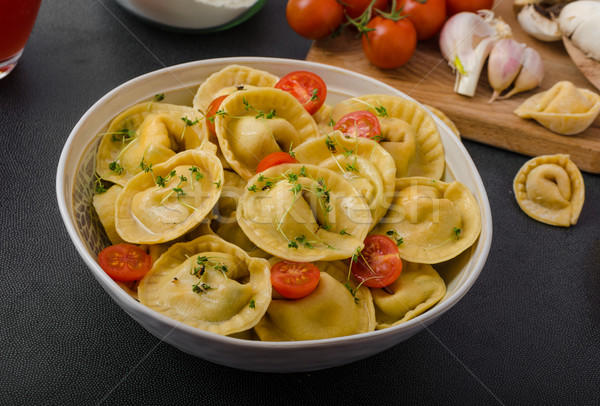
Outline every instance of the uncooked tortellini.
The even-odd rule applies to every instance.
[[[539,156],[526,162],[515,177],[513,185],[515,196],[520,207],[529,216],[537,220],[548,224],[567,227],[577,222],[584,202],[585,193],[583,177],[575,164],[570,160],[567,154]]]

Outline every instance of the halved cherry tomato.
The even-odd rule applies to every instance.
[[[344,13],[342,5],[337,0],[288,0],[286,7],[286,16],[289,26],[298,34],[309,39],[317,39],[326,37],[332,34],[340,25],[344,17]]]
[[[368,235],[364,241],[365,245],[356,261],[351,263],[351,271],[354,277],[368,287],[379,288],[387,286],[394,282],[400,276],[402,269],[402,262],[399,256],[397,245],[391,238],[383,235]]]
[[[378,142],[380,141],[381,133],[381,127],[378,118],[372,113],[368,111],[354,111],[343,116],[334,126],[334,130],[338,130],[348,137],[359,137],[370,138]]]
[[[261,160],[258,165],[257,169],[257,173],[262,172],[271,167],[274,166],[286,163],[298,163],[299,161],[288,153],[284,152],[275,152],[268,155]]]
[[[324,103],[327,96],[327,88],[325,82],[317,75],[311,72],[303,71],[295,71],[284,76],[274,87],[291,93],[304,107],[311,115],[317,112]]]
[[[318,284],[320,277],[320,271],[318,267],[311,263],[302,263],[296,262],[282,261],[275,264],[271,269],[271,282],[274,289],[283,296],[289,299],[298,299],[306,296],[312,292]]]
[[[152,265],[152,259],[146,252],[139,247],[135,245],[124,243],[113,245],[106,248],[99,253],[98,260],[101,267],[113,280],[125,282],[139,280],[149,271]]]
[[[360,16],[366,9],[370,4],[372,0],[343,0],[344,8],[346,13],[349,17],[354,19]],[[376,10],[385,11],[388,4],[388,0],[376,0],[372,8],[374,16]]]
[[[431,38],[440,31],[446,19],[446,0],[401,0],[396,3],[397,10],[401,10],[402,15],[406,15],[408,19],[412,22],[416,30],[418,40],[425,40]]]
[[[223,101],[228,95],[223,95],[214,99],[209,105],[206,112],[206,122],[207,128],[211,134],[215,134],[215,127],[214,120],[219,109]]]

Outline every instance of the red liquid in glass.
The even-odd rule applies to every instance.
[[[0,61],[7,59],[15,55],[24,48],[34,25],[41,2],[41,0],[0,0]]]

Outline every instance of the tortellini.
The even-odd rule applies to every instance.
[[[441,179],[445,166],[444,148],[435,122],[426,110],[414,101],[395,96],[373,94],[345,100],[334,107],[332,113],[333,120],[337,121],[345,115],[353,111],[365,110],[377,115],[380,122],[382,132],[380,145],[388,151],[396,162],[396,178],[419,176]]]
[[[115,227],[120,236],[127,242],[152,244],[173,240],[194,228],[210,213],[220,196],[223,179],[223,170],[219,160],[214,154],[200,149],[194,149],[178,154],[164,163],[154,166],[152,171],[139,173],[128,182],[116,201]]]
[[[188,107],[153,102],[139,104],[127,110],[113,120],[103,136],[97,152],[96,171],[102,179],[124,186],[128,180],[136,174],[142,172],[145,166],[154,165],[165,161],[181,151],[198,147],[206,140],[206,135],[202,129],[203,121],[199,119],[199,113]]]
[[[289,261],[308,262],[320,260],[337,260],[351,257],[361,247],[370,227],[372,220],[368,204],[355,188],[340,175],[330,170],[311,165],[295,164],[286,164],[273,167],[257,175],[248,182],[249,187],[239,201],[237,212],[237,219],[240,226],[249,239],[266,252]]]
[[[247,180],[254,176],[259,162],[270,153],[283,151],[288,152],[305,141],[319,135],[319,130],[313,118],[292,95],[282,90],[269,88],[261,88],[247,91],[233,93],[225,99],[221,105],[222,114],[218,115],[215,120],[215,128],[219,144],[225,158],[232,168],[243,178]]]
[[[420,177],[397,179],[396,184],[396,195],[388,212],[377,227],[373,230],[373,234],[391,235],[401,241],[398,247],[401,258],[412,262],[434,264],[452,259],[471,246],[479,236],[481,229],[481,221],[478,204],[471,192],[460,182],[447,183],[438,180]]]
[[[363,286],[358,286],[353,282],[347,280],[347,266],[338,260],[334,262],[319,262],[315,264],[321,271],[320,279],[316,289],[309,295],[298,300],[276,299],[272,300],[263,319],[253,328],[260,339],[266,341],[287,341],[310,340],[337,337],[373,331],[376,325],[375,312],[371,295],[369,289]]]
[[[551,131],[564,135],[573,135],[585,131],[592,123],[600,112],[600,95],[586,89],[576,87],[570,81],[562,81],[557,83],[550,89],[534,95],[523,102],[513,113],[523,118],[532,118]]]
[[[218,334],[227,335],[245,331],[253,327],[262,317],[271,301],[270,268],[266,260],[248,256],[243,250],[215,236],[200,236],[192,241],[173,245],[155,263],[150,271],[141,279],[138,289],[138,298],[141,303],[163,314],[188,325]]]
[[[532,218],[547,224],[567,227],[576,224],[583,206],[585,195],[584,181],[580,171],[567,155],[563,154],[538,156],[525,163],[516,176],[513,183],[513,188],[517,202],[523,211]]]

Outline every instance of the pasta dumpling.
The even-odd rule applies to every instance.
[[[145,167],[166,161],[178,152],[198,147],[208,138],[203,130],[203,121],[199,120],[197,112],[190,108],[156,103],[144,103],[131,108],[113,120],[107,131],[103,136],[98,149],[96,165],[98,175],[108,181],[125,186],[126,182]]]
[[[538,156],[526,162],[516,175],[513,184],[513,188],[517,202],[523,211],[532,218],[547,224],[567,227],[576,224],[582,209],[585,197],[585,191],[583,178],[577,166],[570,159],[568,154]]]
[[[227,97],[221,105],[222,114],[217,115],[215,122],[215,128],[220,148],[225,158],[230,165],[243,179],[248,180],[256,173],[256,169],[260,161],[270,153],[282,151],[287,152],[309,139],[319,135],[318,127],[312,117],[292,95],[282,90],[270,88],[263,88],[241,92],[237,92]]]
[[[372,226],[378,223],[389,207],[395,186],[395,175],[396,169],[394,161],[390,154],[376,142],[366,138],[354,137],[350,138],[346,137],[338,130],[329,135],[323,136],[303,143],[293,151],[296,158],[302,163],[313,164],[339,173],[368,201],[373,221]]]
[[[592,123],[600,112],[600,95],[586,89],[576,87],[570,81],[560,81],[550,89],[534,95],[523,102],[513,113],[523,118],[532,118],[551,131],[564,135],[573,135],[585,131]]]
[[[430,264],[442,262],[454,258],[475,243],[481,230],[481,219],[479,207],[473,195],[462,183],[456,181],[449,183],[422,177],[396,179],[396,195],[388,211],[372,234],[392,235],[402,241],[398,248],[401,258],[413,262]]]
[[[220,162],[214,154],[201,149],[194,149],[179,153],[164,163],[154,166],[152,171],[139,173],[128,182],[116,201],[115,227],[120,236],[127,242],[153,244],[173,240],[194,228],[209,214],[218,200],[222,190],[223,170]]]
[[[356,250],[361,248],[372,222],[369,206],[365,200],[348,181],[333,171],[312,165],[292,164],[285,164],[272,167],[251,179],[238,204],[237,219],[240,226],[249,239],[266,252],[289,261],[306,262],[321,260],[336,260],[351,257]]]
[[[334,107],[332,111],[332,120],[337,121],[350,112],[363,110],[368,111],[378,116],[382,132],[380,145],[388,151],[396,163],[396,178],[419,176],[441,179],[445,166],[444,150],[440,135],[435,122],[426,110],[416,102],[396,96],[373,94],[345,100]]]
[[[446,293],[446,285],[444,281],[430,264],[421,264],[404,261],[402,272],[397,280],[387,287],[388,293],[380,289],[371,289],[375,309],[378,329],[388,328],[410,320],[423,313],[440,301]]]
[[[297,300],[273,299],[270,304],[265,315],[253,329],[261,340],[266,341],[290,341],[324,339],[368,332],[375,329],[375,312],[371,295],[369,289],[363,286],[359,287],[353,282],[347,278],[348,267],[341,261],[333,262],[316,262],[315,264],[321,271],[319,282],[315,290],[307,296]]]
[[[106,233],[107,236],[112,244],[119,244],[125,242],[118,234],[115,227],[115,203],[119,195],[123,189],[123,187],[115,184],[109,188],[103,193],[94,195],[92,202],[94,208]]]
[[[207,331],[224,335],[234,334],[252,328],[263,316],[271,300],[270,268],[267,260],[249,257],[243,250],[215,236],[205,235],[189,242],[174,244],[155,263],[150,271],[142,278],[138,287],[138,298],[141,303],[160,313],[186,324]]]

